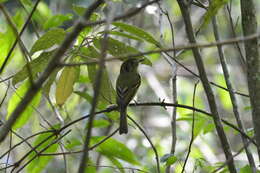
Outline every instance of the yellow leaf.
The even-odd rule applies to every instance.
[[[65,67],[63,70],[61,75],[58,81],[56,89],[56,101],[57,105],[62,106],[71,94],[73,91],[73,86],[77,79],[79,75],[79,67]]]

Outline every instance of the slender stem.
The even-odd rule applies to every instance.
[[[198,48],[193,48],[192,50],[197,67],[197,68],[199,72],[201,81],[205,91],[210,109],[213,115],[213,120],[223,149],[226,159],[227,160],[231,159],[231,162],[228,163],[228,167],[230,172],[232,173],[236,173],[237,172],[235,166],[232,156],[230,145],[221,122],[221,119],[219,115],[215,98],[206,73],[204,63],[203,63],[201,55]],[[178,3],[184,20],[187,35],[190,42],[196,44],[196,41],[191,21],[189,9],[190,8],[188,3],[186,2],[188,1],[181,0],[177,0]]]
[[[191,150],[192,145],[194,140],[194,135],[195,119],[195,111],[193,111],[192,116],[192,128],[191,137],[188,149],[188,152],[186,157],[184,163],[181,173],[183,173],[185,171],[185,167],[187,163]],[[194,87],[193,93],[193,97],[192,104],[193,102],[193,107],[195,106],[195,102],[196,90],[198,83],[199,82],[197,82]]]
[[[127,116],[138,128],[144,135],[150,144],[154,152],[156,161],[157,169],[157,173],[160,173],[160,167],[159,156],[156,148],[152,142],[150,138],[143,128],[137,123],[134,119],[127,115]]]
[[[226,61],[223,50],[222,51],[222,46],[218,45],[220,46],[217,46],[218,50],[218,52],[222,68],[227,87],[229,89],[229,93],[231,101],[233,108],[233,112],[237,122],[237,124],[241,131],[245,132],[241,118],[239,113],[237,101],[236,97],[233,91],[233,87],[230,80],[230,77]],[[254,160],[254,159],[250,150],[247,146],[246,148],[246,144],[248,141],[242,134],[241,137],[244,145],[248,160],[251,167],[252,172],[255,173],[256,171],[256,166]],[[219,41],[220,39],[216,17],[214,16],[212,21],[214,33],[216,41]]]

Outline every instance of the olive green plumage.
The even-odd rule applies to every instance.
[[[128,105],[135,95],[141,83],[141,79],[137,69],[139,62],[143,60],[143,59],[130,58],[123,62],[121,66],[120,73],[118,77],[116,82],[117,100],[117,104],[119,109],[120,115],[120,122],[119,133],[121,134],[126,133],[128,132],[127,121],[127,107]]]

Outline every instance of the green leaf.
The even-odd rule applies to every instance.
[[[110,122],[104,119],[97,119],[93,121],[93,127],[96,128],[101,128],[106,127],[110,125]]]
[[[24,17],[24,12],[22,10],[18,10],[15,15],[14,17],[13,15],[13,20],[15,25],[16,25],[17,30],[19,30],[23,27],[24,21],[25,15]],[[12,30],[11,30],[12,32],[14,31]],[[16,34],[15,35],[16,37]]]
[[[36,10],[32,17],[33,21],[34,21],[38,24],[40,28],[39,29],[41,28],[41,30],[45,22],[46,21],[53,16],[52,11],[49,7],[45,2],[41,1],[38,5]],[[24,4],[24,5],[27,10],[27,11],[31,11],[32,10],[34,5],[33,4],[32,2],[31,5],[27,4]]]
[[[41,98],[41,92],[38,92],[34,98],[32,100],[25,110],[16,121],[14,125],[13,124],[13,129],[15,130],[19,128],[20,128],[27,123],[32,114],[34,110],[33,108],[37,108],[38,104],[39,105]],[[30,87],[30,83],[29,81],[25,81],[16,91],[11,97],[8,103],[7,113],[8,111],[8,113],[6,118],[8,119],[17,106],[23,98],[25,94],[28,90]]]
[[[79,91],[75,91],[73,92],[77,94],[81,97],[82,97],[90,103],[92,99],[92,98],[88,93]]]
[[[155,38],[153,38],[153,36],[149,33],[138,27],[124,23],[120,22],[113,22],[112,24],[117,27],[127,32],[139,37],[140,38],[146,41],[147,42],[154,44],[159,46],[160,44],[161,43],[157,42]]]
[[[72,7],[73,11],[79,16],[82,16],[86,10],[86,8],[84,7],[73,4]]]
[[[130,46],[118,40],[114,39],[110,37],[108,39],[108,49],[107,49],[110,54],[114,56],[119,56],[131,54],[136,54],[141,53],[138,50],[133,47]],[[100,38],[101,39],[95,39],[94,42],[95,47],[101,50],[101,45],[100,43],[104,40]],[[146,59],[142,62],[143,64],[152,65],[152,63],[144,56],[139,56],[135,58],[142,58]],[[124,60],[123,58],[122,60]]]
[[[125,171],[122,164],[116,159],[112,157],[108,157],[107,155],[107,157],[112,163],[114,165],[118,168],[121,173],[125,173]]]
[[[252,107],[250,106],[245,106],[243,109],[246,111],[252,110]]]
[[[244,167],[240,169],[239,173],[251,173],[252,172],[250,167],[251,166],[248,165],[244,166]]]
[[[68,98],[72,93],[73,91],[73,87],[75,83],[78,78],[80,72],[80,68],[78,67],[65,67],[63,70],[61,75],[58,81],[56,89],[56,101],[57,105],[62,106]]]
[[[47,65],[54,52],[55,51],[50,51],[52,52],[43,52],[40,56],[35,59],[31,61],[30,61],[28,66],[30,67],[33,78],[34,76],[35,78],[36,74],[43,71]],[[24,80],[28,77],[29,77],[30,72],[29,74],[28,70],[27,65],[24,65],[22,69],[15,74],[12,80],[12,84],[15,85],[20,82]]]
[[[172,165],[177,161],[177,157],[175,156],[171,156],[171,157],[167,159],[166,166],[168,166]]]
[[[72,20],[73,16],[72,14],[68,14],[64,15],[62,14],[59,14],[55,15],[50,18],[44,23],[43,28],[46,30],[50,28],[56,27],[60,26],[66,21]]]
[[[110,79],[107,71],[106,68],[103,71],[101,84],[100,89],[100,94],[98,107],[101,108],[105,108],[107,104],[115,103],[116,93],[114,89]],[[86,60],[86,57],[92,57],[88,59],[96,58],[96,59],[100,58],[100,55],[94,47],[90,46],[87,48],[83,48],[82,47],[81,52],[85,57],[84,59]],[[96,64],[92,64],[87,66],[88,70],[88,76],[93,86],[96,78],[96,74],[98,70],[98,66]]]
[[[213,132],[215,130],[215,126],[213,122],[209,122],[211,123],[206,123],[208,124],[204,126],[203,130],[203,134],[208,134],[206,133]]]
[[[43,87],[43,92],[45,95],[45,96],[49,97],[49,93],[52,85],[56,78],[57,74],[58,73],[60,69],[58,68],[56,68],[51,74],[47,80],[47,83],[46,81]]]
[[[177,157],[175,156],[173,155],[175,154],[165,154],[162,158],[161,156],[160,162],[163,162],[167,165],[165,166],[169,166],[173,164],[177,161]]]
[[[100,153],[109,157],[114,157],[125,161],[132,164],[136,165],[140,165],[140,164],[137,160],[136,155],[124,144],[112,138],[110,138],[103,143],[99,145],[96,149]],[[101,141],[105,137],[97,136],[93,136],[90,143],[95,144]]]
[[[86,167],[84,173],[96,173],[96,167],[94,162],[93,164],[93,161],[89,159],[88,164],[90,165]]]
[[[67,144],[65,146],[66,149],[70,150],[75,148],[76,147],[81,147],[83,145],[81,141],[80,141],[78,137],[77,138],[73,138],[68,140],[66,140]]]
[[[202,130],[204,130],[206,122],[210,119],[209,118],[199,113],[194,113],[194,139],[199,135]],[[189,121],[190,123],[190,125],[192,125],[193,117],[193,113],[188,113],[177,119],[177,121]]]
[[[207,12],[206,12],[204,16],[204,20],[202,26],[202,28],[206,26],[210,21],[212,17],[216,15],[220,8],[226,4],[226,3],[230,1],[228,0],[215,0],[211,1],[210,5]]]
[[[89,80],[88,76],[84,75],[80,75],[77,81],[76,82],[80,83],[84,83],[85,84],[90,83],[90,78]]]
[[[74,93],[78,94],[80,97],[84,98],[87,102],[87,103],[91,104],[92,102],[92,96],[85,92],[78,91],[74,91]],[[101,110],[106,108],[109,104],[110,103],[106,102],[108,101],[101,98],[99,101],[99,102],[97,106],[98,109]],[[113,120],[118,120],[119,117],[118,112],[112,111],[113,112],[106,113],[104,114],[108,117]],[[114,103],[113,101],[112,103]]]
[[[138,37],[132,36],[134,35],[127,34],[123,32],[115,31],[110,31],[109,34],[119,36],[128,38],[133,40],[142,41],[140,42],[145,41],[143,40]]]
[[[232,108],[232,104],[229,93],[219,88],[217,88],[217,94],[218,94],[221,101],[220,102],[225,109],[230,110]],[[217,83],[222,86],[226,87],[226,83],[225,80],[224,75],[215,75],[215,79],[216,83]]]
[[[59,28],[54,29],[50,30],[47,32],[36,41],[33,46],[30,53],[32,54],[38,51],[43,50],[50,48],[55,45],[57,44],[58,46],[63,41],[66,35],[66,33],[63,29]]]
[[[55,157],[52,156],[37,156],[27,167],[27,171],[31,173],[38,173],[44,170],[49,162]],[[35,146],[39,144],[51,135],[53,133],[46,133],[39,135],[35,140],[33,146]],[[49,139],[37,148],[38,152],[39,151],[42,149],[43,149],[53,142],[53,139],[54,141],[56,137],[55,136]],[[47,153],[52,153],[56,152],[58,148],[58,144],[57,143],[52,145],[46,150],[44,151]],[[37,153],[33,152],[28,156],[28,158],[29,160],[33,158]]]
[[[0,0],[0,3],[3,3],[7,1],[8,0]]]
[[[32,4],[31,0],[21,0],[21,3],[24,5],[31,6]]]
[[[85,11],[88,9],[85,7],[73,4],[72,7],[73,11],[79,16],[83,16]],[[98,18],[101,16],[97,13],[92,13],[91,18],[90,16],[90,21],[94,21],[98,19],[96,18]]]
[[[86,27],[82,30],[84,31],[81,31],[77,41],[79,44],[83,43],[81,42],[86,40],[85,39],[90,32],[93,31],[94,27],[95,26],[90,26]],[[93,22],[100,18],[100,15],[97,13],[93,13],[90,18],[90,21]]]
[[[13,45],[16,38],[16,34],[14,33],[12,28],[7,24],[5,26],[5,23],[1,23],[1,31],[3,31],[4,32],[0,32],[0,66],[2,66],[5,59],[10,50]],[[12,15],[12,20],[18,30],[23,26],[24,22],[24,12],[21,10],[17,10],[17,11],[13,17]],[[13,57],[15,57],[15,61],[17,60],[21,53],[19,49],[18,51],[18,48],[16,48],[11,55],[8,60],[6,65],[8,65],[10,61],[11,62],[12,62]]]

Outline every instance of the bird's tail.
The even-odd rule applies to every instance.
[[[127,115],[126,111],[127,111],[126,107],[122,107],[121,109],[120,107],[120,123],[119,130],[119,134],[125,134],[123,133],[127,134],[128,132],[127,119]]]

